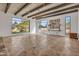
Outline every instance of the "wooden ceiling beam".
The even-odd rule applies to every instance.
[[[74,6],[67,8],[60,10],[49,13],[39,16],[33,18],[36,18],[48,15],[54,14],[60,12],[65,11],[70,9],[79,8],[79,5],[75,5],[77,6]]]
[[[72,3],[64,3],[59,5],[54,7],[53,7],[49,9],[47,9],[45,10],[32,15],[28,16],[29,17],[35,16],[42,13],[50,11],[56,9],[63,7]]]
[[[40,17],[35,19],[40,19],[50,17],[57,16],[70,13],[77,12],[78,12],[78,9],[75,9],[75,10],[64,12],[52,15],[51,15],[44,17]]]
[[[37,10],[46,6],[50,4],[51,3],[45,3],[41,5],[27,12],[22,15],[22,17],[28,14]]]
[[[14,13],[16,15],[22,10],[29,5],[31,4],[29,3],[25,3],[21,8]]]
[[[4,13],[5,12],[6,14],[8,10],[11,4],[12,3],[7,3],[5,9]]]

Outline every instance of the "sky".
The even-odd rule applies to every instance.
[[[70,22],[71,20],[71,16],[66,16],[66,23]]]
[[[15,22],[15,20],[18,24],[22,22],[22,19],[20,18],[12,18],[12,24],[16,23]]]

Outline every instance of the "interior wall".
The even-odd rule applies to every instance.
[[[79,7],[78,9],[78,41],[79,39]]]
[[[41,19],[38,20],[46,20],[47,18],[47,20],[60,19],[61,28],[60,26],[61,31],[57,31],[47,32],[48,34],[59,35],[63,35],[61,36],[65,35],[65,16],[71,16],[71,32],[79,33],[78,28],[79,30],[78,25],[79,25],[78,21],[79,23],[78,18],[78,13],[76,12],[72,13],[71,13],[58,16],[45,18]],[[11,21],[12,17],[17,17],[21,18],[21,17],[13,15],[9,13],[5,14],[4,12],[0,12],[0,36],[11,36],[12,35],[11,31],[12,19]],[[30,33],[34,33],[38,32],[39,27],[36,25],[39,24],[35,22],[37,22],[36,19],[29,19],[30,21]]]
[[[40,21],[36,20],[36,33],[39,33],[39,22]]]
[[[34,34],[35,32],[36,34],[36,19],[31,19],[30,17],[29,21],[30,19],[30,33]]]
[[[0,11],[0,37],[11,36],[12,35],[11,30],[12,21],[12,17],[18,17],[20,16],[16,16],[12,14],[8,13],[4,14],[6,13]]]
[[[5,14],[5,13],[0,11],[0,37],[11,36],[13,35],[11,32],[12,19],[12,17],[14,17],[23,18],[20,16],[16,16],[12,14],[9,13]],[[29,18],[31,19],[27,19],[30,20],[30,33],[36,33],[36,21],[37,20],[33,19]]]
[[[11,34],[10,30],[11,32],[11,26],[10,28],[11,24],[11,17],[9,17],[13,15],[9,14],[6,14],[2,12],[0,12],[0,36],[10,36]]]
[[[65,14],[57,16],[50,17],[41,19],[38,20],[49,20],[60,19],[60,25],[61,23],[60,30],[62,31],[55,31],[47,32],[48,34],[59,35],[65,36],[65,17],[67,16],[71,16],[71,32],[73,33],[77,33],[78,31],[78,12],[72,12],[74,13]]]

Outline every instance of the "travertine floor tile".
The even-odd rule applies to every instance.
[[[50,35],[44,35],[46,34],[42,35],[44,34],[40,35],[42,34],[33,35],[29,34],[31,35],[21,35],[9,37],[6,37],[3,39],[6,47],[8,51],[8,54],[12,56],[74,56],[72,55],[77,56],[79,56],[79,41],[75,39],[71,39],[67,37],[58,36]]]

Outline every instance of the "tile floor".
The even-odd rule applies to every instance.
[[[7,37],[3,38],[4,44],[7,49],[6,48],[7,54],[5,55],[14,56],[79,56],[79,41],[75,39],[71,39],[67,37],[57,36],[53,35],[49,35],[41,34],[42,35],[38,34],[34,35],[35,34],[31,35],[33,34],[30,34],[26,35],[20,35],[9,37]]]

